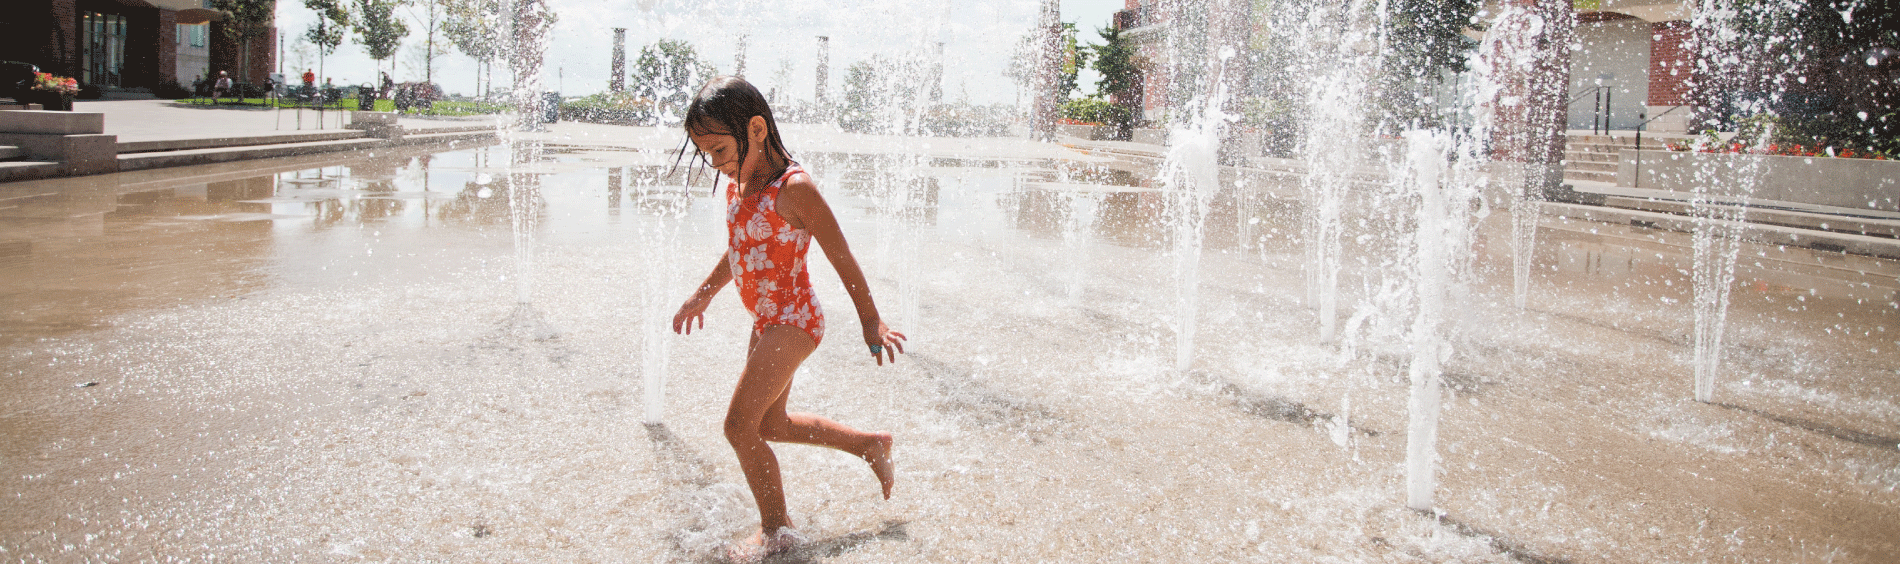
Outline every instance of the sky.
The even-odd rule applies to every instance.
[[[606,91],[611,68],[613,27],[626,27],[628,66],[642,47],[664,38],[688,41],[724,75],[734,71],[740,36],[746,38],[746,77],[763,90],[780,90],[800,100],[812,99],[816,80],[817,36],[830,36],[829,90],[837,94],[846,66],[879,53],[925,52],[936,41],[945,43],[945,100],[980,104],[1017,103],[1023,94],[1003,73],[1015,41],[1035,25],[1039,0],[791,0],[745,3],[712,3],[683,0],[547,0],[558,19],[546,57],[546,87],[570,96]],[[297,52],[303,33],[317,18],[300,0],[279,0],[277,19],[284,52],[279,58],[287,76],[320,66],[314,50],[305,43],[302,56]],[[372,83],[376,66],[352,34],[337,51],[323,59],[321,72],[339,84]],[[1078,23],[1080,43],[1101,42],[1094,29],[1105,25],[1126,0],[1060,0],[1063,21]],[[423,80],[421,11],[406,6],[398,12],[409,21],[410,32],[396,56],[395,81]],[[478,63],[453,50],[434,63],[433,79],[451,93],[475,94]],[[1084,93],[1093,92],[1094,72],[1086,70],[1079,81]],[[506,68],[496,64],[496,75],[507,79]]]

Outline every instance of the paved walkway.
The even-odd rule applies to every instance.
[[[324,110],[321,124],[316,110],[302,110],[300,125],[298,110],[233,106],[193,106],[161,100],[76,101],[74,111],[105,113],[105,133],[117,135],[120,142],[269,136],[339,130],[348,122],[347,111]],[[928,139],[849,133],[828,125],[782,123],[783,134],[794,152],[838,152],[868,154],[909,153],[941,158],[1108,160],[1084,155],[1058,144],[1037,142],[1024,138],[948,138]],[[559,122],[542,132],[517,134],[521,137],[566,144],[647,149],[676,149],[685,138],[676,127],[641,127],[569,122]],[[427,134],[430,130],[495,124],[495,116],[437,117],[403,116],[398,121],[411,134]]]
[[[175,103],[168,100],[100,100],[96,101],[74,101],[74,111],[105,113],[105,134],[117,135],[120,142],[285,135],[291,133],[341,130],[348,121],[348,111],[336,110],[323,111],[234,106],[197,106]],[[491,124],[495,118],[491,116],[425,118],[403,116],[398,122],[412,133],[427,133],[429,129]]]

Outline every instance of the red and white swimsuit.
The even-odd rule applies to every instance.
[[[808,276],[805,256],[812,240],[809,231],[792,227],[776,210],[779,196],[785,182],[791,175],[805,172],[794,162],[773,182],[752,194],[741,196],[735,182],[729,182],[727,216],[729,235],[728,262],[743,304],[755,315],[754,334],[760,334],[767,325],[789,325],[805,330],[816,344],[823,336],[823,315]]]

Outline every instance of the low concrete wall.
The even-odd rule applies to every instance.
[[[0,112],[0,132],[35,134],[102,134],[104,130],[104,113],[52,111],[20,110],[18,111]]]
[[[1081,125],[1058,125],[1059,131],[1064,134],[1086,140],[1100,141],[1105,140],[1114,140],[1116,132],[1114,126],[1104,125],[1095,126]]]
[[[1169,133],[1167,129],[1151,128],[1138,128],[1133,131],[1131,142],[1155,145],[1166,145]]]
[[[397,122],[398,114],[389,112],[366,112],[358,111],[351,114],[351,122],[346,127],[350,129],[361,130],[373,137],[392,140],[400,140],[405,134],[405,128]]]
[[[1822,157],[1799,157],[1626,149],[1620,152],[1618,180],[1620,186],[1692,193],[1700,183],[1706,183],[1709,193],[1724,197],[1740,197],[1746,180],[1754,180],[1750,198],[1846,208],[1900,212],[1900,162]]]

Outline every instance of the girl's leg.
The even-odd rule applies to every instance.
[[[880,483],[884,498],[889,499],[894,481],[893,465],[890,457],[893,441],[891,434],[884,432],[864,432],[816,414],[802,412],[788,413],[786,409],[790,388],[789,384],[768,410],[760,431],[765,440],[773,442],[787,442],[827,447],[853,454],[869,463]]]
[[[783,397],[788,389],[795,370],[815,347],[810,337],[795,327],[768,326],[753,335],[745,367],[733,394],[724,424],[725,435],[734,449],[761,515],[761,529],[768,532],[791,525],[784,501],[780,471],[775,454],[763,435],[764,422],[776,411],[783,419]]]
[[[786,414],[786,404],[794,371],[816,346],[809,335],[795,327],[771,324],[753,336],[745,370],[733,395],[725,422],[725,434],[736,453],[760,511],[762,530],[769,531],[791,525],[785,506],[781,477],[776,457],[767,441],[794,442],[828,447],[849,452],[871,462],[888,498],[891,482],[889,458],[891,439],[887,433],[866,433],[808,413]]]

